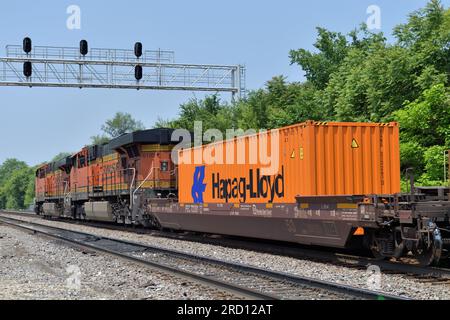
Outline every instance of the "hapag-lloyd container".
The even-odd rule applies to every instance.
[[[179,168],[179,196],[181,204],[206,203],[296,203],[296,196],[324,196],[347,195],[391,194],[400,192],[400,166],[399,127],[397,123],[382,124],[368,123],[331,123],[309,121],[304,123],[271,131],[266,134],[259,134],[241,137],[221,143],[215,143],[197,148],[181,150],[179,154],[180,163]],[[274,168],[270,174],[265,173],[260,170],[269,167],[267,159],[258,157],[257,161],[250,162],[261,152],[271,157]],[[256,145],[258,149],[250,149]]]

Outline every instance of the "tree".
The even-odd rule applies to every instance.
[[[410,49],[416,55],[416,66],[422,69],[427,66],[434,66],[436,70],[443,70],[447,75],[448,80],[450,76],[450,10],[444,8],[439,0],[431,0],[424,8],[414,12],[410,15],[407,23],[397,26],[394,30],[394,34],[398,40],[398,45]]]
[[[299,64],[306,73],[306,78],[318,88],[321,89],[325,88],[329,80],[330,75],[336,71],[340,64],[346,56],[348,51],[348,43],[346,37],[340,33],[332,32],[322,28],[317,28],[318,34],[318,39],[314,45],[319,51],[319,53],[313,53],[304,49],[295,50],[291,50],[290,53],[291,64]]]
[[[96,135],[91,137],[91,143],[94,145],[102,145],[107,144],[110,140],[110,138],[105,135]]]
[[[116,138],[124,134],[145,129],[145,128],[142,122],[134,119],[130,114],[126,113],[119,112],[111,119],[107,120],[105,124],[102,127],[102,131],[106,134],[111,138]]]
[[[31,204],[34,197],[34,170],[28,167],[26,163],[15,159],[7,159],[0,167],[0,209],[23,209],[27,207]],[[29,194],[26,200],[26,194]]]
[[[22,169],[27,167],[27,164],[25,162],[17,160],[18,159],[7,159],[0,167],[0,186],[4,185],[4,184],[11,176],[15,171]]]
[[[443,165],[447,158],[447,155],[444,153],[450,148],[445,146],[432,146],[426,150],[424,154],[425,166],[425,172],[419,179],[419,184],[433,186],[440,185],[444,179],[444,167]]]
[[[27,191],[32,180],[33,172],[31,168],[26,167],[19,170],[14,171],[11,176],[6,182],[4,186],[4,192],[6,196],[6,209],[25,209],[30,204],[25,201]]]
[[[435,185],[442,179],[444,151],[450,150],[450,90],[442,84],[437,84],[426,90],[422,94],[419,98],[412,102],[406,102],[404,107],[393,114],[395,120],[399,121],[401,125],[402,155],[403,166],[408,165],[412,165],[415,169],[416,174],[420,177],[418,180],[421,185]]]
[[[101,129],[104,133],[99,135],[91,136],[91,144],[96,145],[100,145],[107,144],[110,140],[118,137],[124,134],[146,129],[145,128],[144,124],[140,121],[134,119],[130,114],[127,113],[117,112],[113,118],[106,121],[104,125],[102,125]]]
[[[34,174],[36,170],[36,168],[33,168],[30,172],[30,176],[27,188],[25,189],[24,204],[24,208],[28,208],[32,205],[34,204],[35,194],[35,176]]]
[[[158,119],[155,127],[178,128],[193,131],[194,129],[194,123],[197,121],[201,121],[203,125],[203,129],[206,130],[213,128],[220,130],[225,133],[226,130],[235,127],[235,111],[234,106],[222,103],[218,95],[212,95],[206,97],[204,100],[192,99],[180,106],[180,113],[177,119],[170,121],[162,119]]]
[[[238,104],[236,112],[238,126],[243,129],[270,129],[302,122],[308,120],[322,120],[331,119],[331,115],[323,108],[324,104],[320,102],[321,96],[320,92],[310,82],[302,83],[288,83],[282,75],[274,78],[267,82],[265,88],[250,93],[248,99],[242,101]]]
[[[394,113],[394,119],[401,123],[401,135],[403,141],[414,141],[425,147],[429,147],[437,145],[448,145],[450,148],[450,91],[441,84],[438,84],[429,89],[425,90],[419,98],[412,102],[407,102],[403,108]]]

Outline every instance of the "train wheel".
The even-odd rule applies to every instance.
[[[398,227],[390,234],[383,239],[379,239],[375,236],[373,236],[372,241],[370,248],[375,259],[379,260],[383,260],[393,258],[400,259],[406,252],[406,247],[403,241],[402,236],[401,229],[402,228]],[[385,252],[386,249],[389,252]]]
[[[423,236],[418,247],[414,251],[414,253],[419,262],[423,266],[428,266],[437,265],[441,259],[442,253],[442,240],[440,230],[436,228],[432,233],[427,234]]]
[[[370,249],[374,258],[377,260],[384,260],[388,258],[382,253],[381,245],[377,238],[375,237],[373,237],[370,247]]]

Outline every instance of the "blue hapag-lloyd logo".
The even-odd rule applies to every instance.
[[[193,198],[195,204],[204,204],[203,195],[206,189],[206,184],[204,183],[205,175],[205,171],[206,167],[204,166],[199,166],[201,167],[196,167],[193,178],[192,194],[192,198]]]

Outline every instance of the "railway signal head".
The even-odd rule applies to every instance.
[[[32,51],[32,41],[29,37],[25,37],[27,38],[24,38],[23,43],[23,51],[28,54],[29,53]]]
[[[81,40],[80,43],[80,54],[84,56],[88,54],[88,42],[85,40]]]
[[[140,81],[143,77],[143,70],[142,66],[138,65],[135,68],[135,77],[137,81]]]
[[[134,49],[135,55],[138,59],[139,58],[142,56],[143,52],[143,46],[141,42],[136,42],[135,45]]]
[[[28,78],[32,76],[32,63],[29,61],[25,61],[27,62],[24,62],[23,68],[23,72],[24,76]]]

